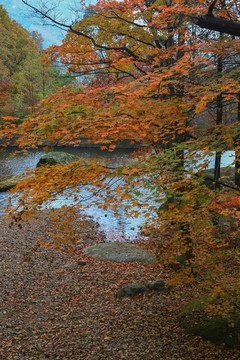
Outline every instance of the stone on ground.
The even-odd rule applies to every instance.
[[[148,284],[141,282],[130,284],[124,286],[118,290],[115,296],[117,298],[128,297],[132,297],[147,291],[157,291],[163,293],[170,291],[172,288],[172,286],[169,286],[166,281],[162,280],[157,280]]]
[[[155,256],[136,245],[127,243],[117,242],[110,242],[106,243],[103,243],[87,247],[82,250],[89,255],[98,260],[110,261],[123,262],[137,261],[147,263],[153,263],[155,260]]]
[[[128,297],[132,297],[144,292],[148,290],[147,284],[146,284],[142,282],[138,282],[140,283],[129,284],[118,290],[115,296],[117,298]]]

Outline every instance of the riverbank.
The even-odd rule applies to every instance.
[[[136,139],[128,139],[124,140],[114,141],[115,146],[116,144],[116,149],[134,149],[145,146],[139,141],[134,140]],[[76,140],[76,147],[79,148],[95,148],[100,149],[102,146],[106,146],[106,143],[94,142],[89,138],[83,137],[82,137]],[[19,137],[15,136],[10,139],[6,139],[0,138],[0,147],[14,148],[18,147],[18,143]],[[42,143],[39,147],[40,148],[48,146],[48,147],[52,147],[54,145],[45,139],[44,140],[43,138]],[[71,145],[67,143],[62,144],[59,140],[59,145],[55,145],[56,149],[58,147],[67,147],[72,146],[72,142]],[[106,141],[110,140],[111,139],[106,139]]]
[[[235,350],[229,351],[186,334],[177,323],[175,317],[181,303],[190,299],[191,295],[188,287],[178,286],[170,293],[165,295],[147,292],[134,298],[115,299],[116,292],[123,285],[143,280],[147,282],[161,278],[167,279],[168,275],[161,267],[134,262],[128,263],[119,263],[107,261],[97,261],[83,253],[83,247],[105,241],[105,236],[91,219],[81,218],[79,226],[77,221],[72,224],[79,233],[79,240],[72,255],[62,250],[48,249],[38,246],[37,238],[48,236],[45,231],[49,219],[47,209],[40,214],[40,222],[28,221],[20,228],[15,225],[9,228],[10,221],[0,216],[1,233],[0,237],[1,279],[1,295],[0,318],[1,322],[0,339],[0,359],[22,359],[42,360],[51,359],[74,360],[115,360],[124,359],[128,360],[219,359],[240,359],[240,354]]]

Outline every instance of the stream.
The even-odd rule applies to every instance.
[[[91,206],[87,209],[83,209],[85,213],[90,216],[99,223],[100,227],[105,233],[108,240],[113,241],[127,239],[134,239],[137,235],[139,226],[141,226],[143,222],[143,217],[135,218],[129,218],[125,216],[123,210],[120,215],[121,216],[115,217],[112,210],[109,209],[105,210],[100,209],[96,206]],[[39,160],[45,154],[44,149],[32,150],[26,155],[19,153],[15,156],[11,149],[7,149],[6,151],[0,153],[0,176],[23,174],[26,167],[31,169],[35,168]],[[130,155],[133,151],[132,149],[118,149],[113,152],[103,151],[97,148],[59,147],[53,151],[64,151],[78,156],[83,159],[100,158],[109,160],[109,166],[115,167],[120,165],[129,159]],[[0,193],[0,215],[5,215],[4,209],[8,203],[8,197],[7,193]],[[67,202],[64,197],[59,197],[58,200],[54,201],[51,205],[56,208],[68,203],[71,204],[71,199]]]

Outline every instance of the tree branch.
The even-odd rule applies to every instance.
[[[36,14],[40,15],[42,18],[50,20],[55,25],[63,28],[67,31],[69,31],[77,35],[82,36],[90,40],[92,43],[94,47],[106,50],[113,50],[119,52],[125,52],[136,60],[144,60],[142,59],[141,59],[132,51],[126,46],[118,46],[120,47],[108,46],[102,45],[97,43],[95,39],[91,36],[83,33],[83,32],[75,30],[71,25],[67,25],[60,22],[55,19],[47,14],[48,13],[41,10],[40,10],[32,5],[28,4],[27,0],[22,0],[22,2],[33,10],[34,10]]]
[[[116,16],[107,16],[102,14],[100,15],[107,19],[119,19],[131,25],[133,25],[137,27],[143,28],[147,28],[147,25],[142,25],[131,21],[120,16],[114,11],[112,10],[114,15]]]
[[[240,23],[238,22],[219,17],[215,17],[207,14],[208,15],[193,15],[189,16],[189,19],[196,25],[202,28],[206,29],[220,32],[226,34],[236,36],[240,36]]]
[[[208,11],[209,12],[205,15],[208,16],[213,17],[213,10],[218,0],[214,0],[210,5]]]
[[[240,23],[235,21],[226,19],[222,17],[214,16],[213,13],[214,8],[218,0],[214,0],[210,5],[208,9],[208,11],[206,15],[199,15],[193,14],[189,16],[190,20],[196,25],[202,28],[215,31],[226,34],[236,36],[240,36]]]

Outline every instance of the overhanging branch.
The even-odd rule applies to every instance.
[[[235,21],[226,19],[226,18],[215,16],[213,15],[213,11],[215,6],[218,1],[219,0],[214,0],[209,6],[208,11],[206,15],[199,15],[193,14],[189,16],[189,19],[196,25],[202,28],[230,35],[236,36],[240,36],[240,23]]]
[[[201,15],[203,16],[197,15],[190,15],[190,20],[196,25],[202,28],[210,30],[217,31],[222,33],[231,35],[236,36],[240,36],[240,23],[238,22],[215,16],[211,16],[207,15]]]

